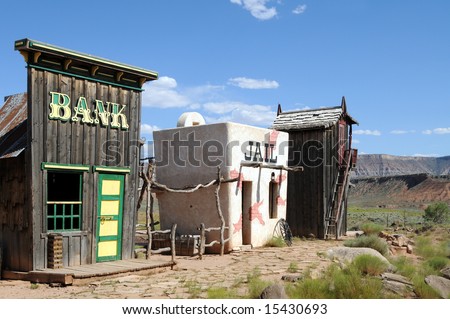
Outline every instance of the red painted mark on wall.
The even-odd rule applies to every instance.
[[[283,174],[278,175],[275,179],[276,182],[281,184],[282,182],[286,180],[287,176],[286,173],[281,173]]]
[[[252,220],[257,219],[261,225],[265,225],[261,212],[259,211],[260,207],[263,203],[263,201],[256,203],[249,208],[249,216],[251,221],[254,221]]]
[[[230,170],[230,177],[231,179],[238,178],[238,183],[237,187],[240,189],[242,186],[242,182],[244,178],[244,177],[243,173],[238,173],[240,172],[235,169],[234,168],[231,172]]]
[[[279,133],[279,131],[273,130],[272,130],[269,135],[269,144],[273,144],[274,145],[273,149],[275,150],[276,148],[277,140]]]
[[[240,215],[240,217],[237,223],[233,223],[234,229],[233,234],[237,233],[237,232],[241,231],[242,227],[242,215]]]
[[[280,196],[278,196],[276,200],[278,206],[285,206],[286,204],[286,200],[284,199]]]

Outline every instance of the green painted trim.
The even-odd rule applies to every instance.
[[[42,162],[41,165],[41,169],[44,170],[54,170],[75,171],[84,171],[88,172],[90,170],[90,166],[89,165],[75,164],[66,164],[47,162]]]
[[[58,70],[44,67],[35,65],[30,63],[28,66],[33,68],[51,72],[68,76],[76,77],[82,79],[88,80],[105,84],[133,90],[140,91],[144,91],[144,89],[137,87],[129,86],[118,83],[106,81],[104,80],[98,79],[91,77],[80,75],[73,73]]]
[[[99,262],[115,260],[119,260],[122,259],[122,251],[123,221],[123,210],[124,200],[125,180],[124,175],[120,174],[115,175],[111,174],[100,174],[98,180],[97,212],[96,217],[96,222],[97,220],[95,239],[96,237],[96,261]],[[119,200],[119,213],[116,217],[115,215],[113,219],[118,221],[118,231],[116,236],[112,235],[104,236],[100,236],[101,214],[100,216],[101,209],[100,205],[102,200]],[[115,256],[110,256],[98,257],[98,244],[102,241],[113,241],[117,239],[117,251]],[[121,184],[120,191],[119,195],[102,195],[102,184],[103,180],[119,180]]]
[[[101,166],[93,166],[93,172],[115,173],[129,174],[131,171],[132,170],[128,167],[119,167]]]
[[[40,42],[34,40],[28,39],[23,39],[15,41],[15,49],[18,50],[23,47],[29,49],[41,49],[60,54],[64,55],[68,55],[85,60],[91,62],[96,63],[100,63],[105,64],[112,67],[128,70],[131,72],[135,72],[141,75],[143,75],[151,79],[158,79],[158,73],[156,72],[133,66],[94,56],[71,50]]]

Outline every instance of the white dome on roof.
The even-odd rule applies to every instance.
[[[187,127],[191,126],[204,125],[205,121],[203,117],[200,113],[196,112],[184,112],[179,118],[177,122],[177,127]]]

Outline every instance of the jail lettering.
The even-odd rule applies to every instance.
[[[277,161],[277,156],[273,157],[274,155],[274,151],[275,145],[270,143],[262,143],[254,141],[250,141],[248,142],[249,148],[249,153],[245,152],[244,155],[245,160],[250,161],[259,162],[263,162],[276,163]],[[263,153],[261,149],[261,148],[261,144],[263,144]]]

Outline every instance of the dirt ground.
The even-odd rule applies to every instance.
[[[34,284],[24,281],[0,280],[0,298],[16,299],[31,298],[62,298],[66,299],[99,298],[103,299],[114,298],[150,298],[155,299],[178,298],[207,298],[207,289],[213,287],[233,288],[238,291],[239,295],[245,296],[247,289],[247,276],[257,271],[263,280],[276,282],[281,280],[282,275],[298,275],[308,270],[313,274],[319,274],[332,262],[320,255],[331,247],[341,246],[346,237],[338,241],[332,240],[296,240],[292,247],[266,247],[231,253],[224,256],[214,255],[205,255],[203,260],[199,260],[198,257],[177,256],[177,266],[172,270],[166,268],[150,273],[132,273],[124,274],[118,277],[98,278],[76,285],[64,287],[54,287],[44,284]]]

